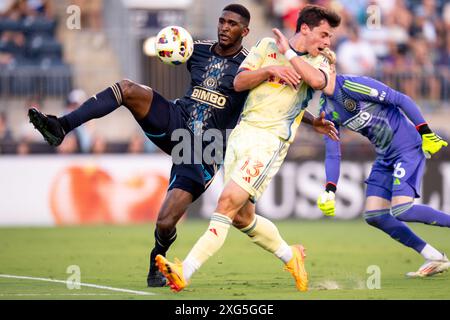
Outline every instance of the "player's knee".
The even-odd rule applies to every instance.
[[[369,216],[365,215],[364,217],[367,224],[378,229],[384,230],[388,227],[392,225],[397,223],[395,218],[388,212],[385,213],[380,215],[374,216]]]
[[[250,224],[248,221],[247,217],[244,217],[238,214],[234,219],[233,222],[233,226],[238,229],[243,229],[249,225]]]
[[[242,208],[235,217],[233,221],[233,226],[238,229],[240,230],[246,228],[250,225],[255,221],[255,213],[252,207],[248,206],[247,206],[243,208]]]
[[[176,227],[177,222],[175,218],[170,217],[166,217],[162,219],[158,219],[156,226],[158,233],[162,236],[168,236],[172,234]]]
[[[377,227],[378,226],[378,222],[377,219],[373,218],[365,218],[365,222],[369,225],[373,227]]]
[[[134,82],[128,79],[125,79],[121,81],[120,80],[119,84],[122,91],[123,98],[124,102],[125,102],[131,98],[136,90],[136,86],[137,86]]]
[[[122,91],[123,99],[123,105],[128,108],[131,112],[137,119],[141,119],[146,116],[149,111],[150,106],[153,98],[152,90],[148,87],[142,86],[128,79],[123,79],[119,84]]]
[[[125,103],[130,102],[133,100],[138,100],[142,98],[144,98],[144,96],[148,95],[148,90],[150,89],[146,89],[142,86],[128,79],[125,79],[121,81],[120,80],[119,84],[122,91],[123,99]]]
[[[159,213],[158,218],[156,225],[159,234],[163,236],[167,236],[173,233],[175,229],[177,224],[183,215],[184,215],[185,211],[178,208],[174,208],[169,206],[170,207],[166,207]]]
[[[364,213],[364,218],[366,223],[371,226],[377,228],[379,227],[381,219],[381,217],[379,216],[372,217],[365,214]]]
[[[224,214],[226,214],[232,212],[236,212],[240,209],[239,206],[238,202],[233,193],[229,192],[225,192],[219,197],[217,212]]]

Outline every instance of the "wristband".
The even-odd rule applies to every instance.
[[[431,129],[429,128],[428,124],[424,123],[425,124],[422,124],[416,127],[417,130],[420,134],[421,135],[433,133]]]
[[[288,49],[284,55],[285,55],[285,56],[289,61],[298,56],[295,52],[294,50],[290,49],[289,50]]]
[[[329,182],[328,184],[327,182],[326,188],[326,192],[330,192],[330,191],[334,193],[336,193],[337,189],[337,186],[334,184]]]

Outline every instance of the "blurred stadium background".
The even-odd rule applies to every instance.
[[[282,27],[287,34],[293,33],[298,12],[308,2],[332,7],[340,13],[344,20],[334,39],[333,49],[337,52],[340,72],[372,76],[409,95],[417,101],[433,129],[445,138],[450,139],[450,2],[443,0],[339,0],[306,1],[298,0],[247,0],[243,1],[205,0],[1,0],[0,5],[0,182],[0,226],[29,225],[43,226],[116,223],[138,223],[154,221],[165,192],[171,161],[145,138],[127,110],[120,110],[105,118],[88,123],[69,136],[60,148],[54,149],[46,145],[28,122],[27,109],[34,105],[44,112],[60,115],[75,108],[88,97],[123,78],[129,78],[154,88],[170,99],[184,94],[189,78],[184,66],[170,67],[147,55],[144,49],[146,40],[168,25],[184,25],[196,39],[216,39],[216,24],[222,8],[229,3],[240,3],[247,6],[252,13],[251,32],[245,43],[248,49],[262,37],[271,36],[272,26]],[[324,183],[323,144],[320,137],[302,126],[290,151],[288,160],[259,205],[259,212],[274,219],[298,218],[317,219],[322,216],[315,206],[315,200]],[[339,188],[338,219],[360,218],[363,209],[364,181],[374,156],[371,146],[356,135],[344,131],[342,179]],[[429,162],[424,185],[423,202],[450,213],[450,147]],[[192,217],[209,217],[222,184],[219,177],[209,192],[191,210]],[[311,108],[315,112],[317,103],[314,99]],[[82,24],[77,26],[78,12]]]

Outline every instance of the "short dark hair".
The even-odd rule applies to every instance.
[[[332,28],[335,28],[339,26],[341,22],[341,17],[335,12],[326,8],[320,6],[314,5],[308,5],[301,10],[297,22],[296,34],[300,31],[302,24],[306,24],[311,29],[312,29],[320,25],[321,21],[325,20],[329,23]]]
[[[248,26],[249,22],[250,24],[251,17],[250,13],[248,9],[242,5],[238,4],[230,4],[223,9],[223,11],[230,11],[240,15],[242,17],[243,17]]]

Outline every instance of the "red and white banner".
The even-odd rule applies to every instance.
[[[170,159],[165,156],[110,156],[92,157],[88,156],[62,157],[58,156],[8,157],[1,156],[0,161],[0,174],[1,178],[0,193],[1,197],[0,208],[0,225],[65,225],[137,223],[154,221],[166,193],[171,165]]]
[[[86,156],[62,157],[63,156],[0,157],[0,226],[47,226],[103,224],[129,224],[154,222],[166,194],[171,166],[171,159],[166,155],[118,156],[103,155],[98,157]],[[257,205],[258,213],[275,220],[293,218],[318,219],[323,216],[316,206],[316,199],[323,190],[325,175],[323,162],[322,161],[286,162]],[[337,197],[337,219],[353,219],[361,216],[364,210],[365,179],[370,171],[371,162],[343,161]],[[418,201],[432,206],[443,211],[450,212],[450,162],[433,160],[428,162],[423,189],[423,198]],[[220,173],[208,191],[189,211],[189,217],[208,218],[216,209],[218,197],[223,188],[222,172]]]

